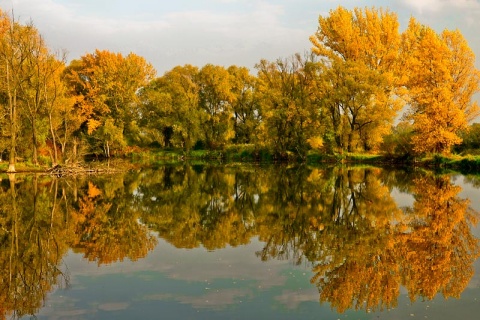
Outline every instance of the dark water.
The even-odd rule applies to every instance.
[[[480,314],[480,275],[479,244],[480,176],[436,175],[418,170],[408,172],[369,168],[331,167],[327,168],[273,166],[199,166],[169,166],[126,173],[94,177],[56,178],[29,175],[3,176],[0,187],[0,318],[77,319],[457,319],[477,319]]]

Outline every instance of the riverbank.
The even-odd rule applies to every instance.
[[[122,171],[128,171],[136,166],[127,159],[119,158],[102,161],[95,161],[79,162],[65,165],[64,163],[53,167],[49,165],[45,164],[34,165],[28,162],[18,162],[16,165],[16,169],[15,174],[20,173],[30,173],[45,174],[59,177],[61,176],[65,176],[81,174],[85,175],[94,174],[114,173]],[[0,173],[8,173],[8,162],[2,162],[0,165]]]
[[[95,174],[125,171],[138,167],[159,164],[176,164],[184,162],[194,163],[261,163],[265,164],[286,163],[302,163],[310,165],[320,165],[329,164],[334,165],[341,164],[360,165],[364,164],[385,167],[405,168],[418,167],[436,171],[450,170],[459,172],[480,174],[480,156],[468,156],[452,155],[448,156],[438,155],[433,155],[422,157],[402,157],[388,156],[379,154],[349,153],[325,154],[311,151],[304,157],[299,157],[292,152],[288,152],[282,155],[276,155],[265,149],[258,149],[251,147],[239,147],[235,146],[222,150],[193,150],[186,152],[182,150],[153,149],[138,150],[109,160],[97,160],[67,165],[60,165],[53,168],[49,164],[36,165],[26,162],[20,162],[16,164],[16,173],[45,173],[59,176],[77,174]],[[8,162],[1,162],[0,167],[0,172],[6,173],[8,168]]]
[[[442,155],[430,155],[422,157],[416,157],[396,156],[377,154],[355,153],[345,153],[327,154],[316,152],[310,152],[303,158],[295,155],[293,152],[280,156],[276,155],[265,149],[243,148],[234,146],[223,150],[194,150],[186,152],[179,150],[151,150],[140,152],[132,153],[127,156],[132,162],[151,163],[176,163],[186,161],[219,162],[227,163],[236,162],[279,163],[305,163],[310,165],[331,164],[364,164],[380,166],[397,167],[420,167],[431,170],[451,170],[466,173],[480,173],[480,156],[465,155],[467,156],[453,155],[446,156]]]

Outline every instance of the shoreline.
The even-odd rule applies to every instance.
[[[0,174],[23,174],[34,173],[58,176],[64,176],[82,174],[105,174],[126,171],[135,168],[160,164],[164,165],[188,163],[193,164],[230,164],[234,163],[245,164],[257,164],[278,165],[282,164],[331,165],[370,165],[388,168],[420,168],[435,171],[449,170],[461,173],[480,174],[480,156],[466,156],[452,155],[448,156],[438,155],[431,155],[420,158],[370,154],[350,153],[327,155],[329,154],[311,153],[303,158],[298,157],[293,154],[288,154],[284,157],[276,157],[272,154],[261,150],[253,152],[239,149],[234,152],[227,150],[222,151],[196,150],[185,152],[177,150],[150,150],[99,160],[87,161],[66,165],[62,164],[52,167],[45,165],[36,166],[24,163],[18,163],[16,172],[7,172],[7,163],[3,169],[0,165]]]

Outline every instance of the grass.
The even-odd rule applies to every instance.
[[[49,168],[49,166],[45,165],[35,165],[29,161],[25,162],[17,162],[15,165],[16,172],[43,172]],[[3,161],[1,162],[0,163],[0,172],[7,172],[9,166],[9,162],[7,161]]]
[[[464,156],[456,155],[450,155],[448,156],[436,154],[431,156],[426,157],[419,160],[420,164],[424,166],[438,170],[439,169],[449,169],[462,172],[460,173],[471,173],[473,172],[480,173],[480,155],[468,155]]]
[[[422,158],[386,156],[377,154],[357,153],[343,153],[327,154],[311,150],[303,159],[292,152],[288,152],[280,156],[274,154],[268,148],[258,148],[251,144],[243,145],[231,145],[222,150],[195,150],[185,151],[181,149],[162,149],[158,148],[144,149],[137,148],[126,153],[121,158],[126,159],[131,163],[139,165],[172,164],[188,161],[190,163],[246,163],[250,162],[261,163],[269,163],[280,162],[318,164],[326,163],[335,164],[362,164],[382,166],[407,166],[421,167],[433,170],[454,170],[465,174],[469,173],[480,174],[480,155],[469,155],[465,156],[453,155],[448,156],[437,154],[429,155]],[[46,164],[35,166],[29,161],[16,163],[16,172],[44,172],[50,167]],[[8,161],[1,161],[0,166],[0,172],[6,172],[8,168]]]

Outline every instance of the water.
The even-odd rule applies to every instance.
[[[0,201],[0,318],[77,319],[446,319],[476,319],[480,313],[480,272],[479,247],[480,230],[476,224],[480,208],[480,176],[437,175],[419,170],[403,171],[374,168],[267,166],[198,166],[168,166],[112,175],[55,179],[47,176],[21,175],[2,177]]]

